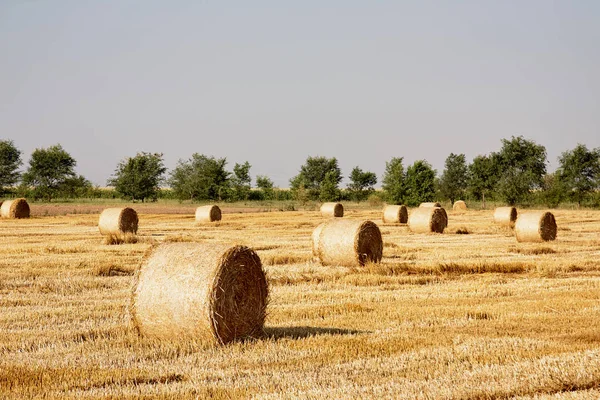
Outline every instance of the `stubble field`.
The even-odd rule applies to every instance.
[[[311,232],[323,220],[317,211],[228,213],[220,223],[197,226],[192,212],[164,214],[153,208],[140,210],[139,243],[114,246],[104,245],[97,228],[98,214],[37,215],[28,220],[0,220],[0,398],[351,398],[504,399],[600,398],[600,211],[554,211],[559,228],[557,241],[540,244],[518,244],[510,230],[493,226],[490,211],[449,212],[450,223],[444,235],[411,234],[406,227],[382,223],[380,210],[349,209],[344,218],[374,220],[384,234],[384,262],[363,268],[323,267],[311,261]],[[138,337],[131,324],[128,310],[133,274],[152,247],[161,242],[243,243],[257,250],[269,278],[271,292],[264,338],[212,348],[201,343],[159,342]]]

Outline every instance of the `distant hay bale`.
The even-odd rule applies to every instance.
[[[383,242],[381,233],[377,225],[370,221],[332,220],[332,221],[319,225],[312,234],[313,246],[313,251],[321,265],[338,265],[351,267],[364,265],[368,262],[380,262],[383,250]]]
[[[557,226],[554,215],[550,212],[544,211],[521,213],[518,217],[515,226],[515,233],[518,242],[539,242],[555,240],[557,232]]]
[[[120,243],[127,240],[127,238],[137,233],[139,220],[136,211],[133,209],[128,207],[126,208],[107,208],[100,214],[98,227],[101,234],[108,237],[107,243]]]
[[[2,218],[18,219],[30,217],[30,208],[25,198],[18,198],[13,200],[7,200],[1,203],[0,210],[0,214]]]
[[[432,208],[419,208],[414,210],[409,216],[408,225],[411,232],[420,233],[442,233],[446,227],[448,222],[447,215],[444,209],[439,207],[434,207]]]
[[[404,205],[387,205],[384,209],[382,219],[384,223],[400,223],[405,224],[408,220],[408,208]]]
[[[343,217],[344,211],[343,205],[341,203],[331,202],[327,202],[322,205],[320,209],[321,215],[324,217]]]
[[[516,207],[512,207],[499,207],[495,209],[493,216],[494,222],[499,225],[506,226],[514,228],[518,215]]]
[[[195,219],[197,223],[220,221],[222,217],[221,209],[215,205],[208,205],[202,206],[197,208],[195,214]]]
[[[137,281],[133,286],[130,310],[133,323],[139,334],[146,337],[167,340],[192,340],[212,344],[225,344],[234,340],[262,335],[268,300],[268,285],[259,256],[248,247],[238,245],[185,243],[161,244],[143,264],[137,274]]]
[[[438,202],[424,202],[419,205],[419,208],[426,208],[441,207],[441,204]]]
[[[468,209],[466,204],[464,201],[460,200],[457,201],[453,203],[453,210],[456,211],[465,211]]]

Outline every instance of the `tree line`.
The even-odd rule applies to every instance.
[[[520,136],[502,140],[498,152],[477,156],[468,164],[464,154],[449,154],[440,177],[426,160],[419,160],[405,167],[403,157],[395,157],[385,163],[385,170],[381,182],[382,191],[374,190],[378,182],[377,174],[355,166],[349,175],[349,182],[345,188],[339,187],[344,177],[336,158],[308,157],[296,176],[290,178],[290,190],[279,190],[268,176],[256,175],[253,187],[249,162],[234,165],[232,171],[227,171],[227,159],[195,153],[188,160],[180,160],[174,169],[167,174],[162,154],[141,152],[120,162],[106,184],[114,189],[114,195],[134,201],[154,201],[160,197],[198,201],[295,200],[304,203],[309,201],[376,200],[413,206],[425,201],[446,200],[453,202],[458,199],[479,200],[485,205],[486,200],[499,201],[509,204],[540,203],[553,207],[563,202],[600,206],[600,149],[589,149],[582,143],[559,156],[559,168],[554,173],[547,173],[547,155],[545,147]],[[11,191],[18,195],[50,201],[57,198],[101,197],[102,191],[84,177],[75,173],[76,161],[60,144],[34,150],[24,173],[18,170],[22,165],[21,152],[11,140],[0,140],[0,195]]]

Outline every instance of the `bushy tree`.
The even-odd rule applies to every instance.
[[[76,165],[76,160],[58,144],[47,148],[37,148],[31,155],[28,169],[23,175],[22,182],[23,186],[33,188],[33,193],[34,198],[44,198],[50,201],[58,195],[62,187],[63,189],[70,179],[77,178],[74,169]]]
[[[295,194],[302,186],[308,193],[310,198],[315,199],[321,198],[320,191],[328,173],[329,174],[328,181],[325,186],[329,191],[331,184],[334,184],[335,190],[339,190],[338,186],[342,179],[342,175],[336,158],[316,157],[308,157],[304,165],[302,165],[299,174],[294,177],[290,180],[291,189]]]
[[[475,157],[468,168],[468,186],[471,193],[478,199],[482,200],[482,205],[484,209],[485,207],[486,194],[490,194],[494,189],[499,179],[497,167],[498,163],[494,161],[494,156],[486,156],[484,155]]]
[[[251,166],[247,160],[244,164],[240,164],[236,163],[233,169],[233,175],[231,178],[231,185],[233,192],[233,200],[247,200],[251,189],[251,181],[250,170]]]
[[[152,153],[140,152],[136,156],[127,158],[119,163],[112,177],[108,180],[107,184],[114,187],[118,194],[123,198],[145,201],[146,200],[156,200],[166,169],[164,165],[162,153]]]
[[[429,202],[434,200],[435,196],[435,171],[427,161],[423,160],[419,160],[407,168],[406,177],[406,185],[407,191],[406,204],[412,206],[416,206],[423,202]]]
[[[338,187],[339,180],[335,170],[329,170],[326,174],[323,180],[320,185],[319,196],[319,200],[325,202],[332,201],[336,201],[340,199],[341,193]]]
[[[79,198],[88,197],[92,195],[94,191],[94,188],[91,182],[81,175],[68,178],[62,183],[58,190],[60,197],[69,198]]]
[[[194,153],[189,160],[179,160],[177,167],[171,172],[169,183],[173,191],[176,198],[182,200],[223,200],[227,197],[230,186],[230,174],[225,168],[227,162],[225,158],[217,159],[213,157]]]
[[[271,179],[266,176],[258,175],[256,178],[256,187],[260,190],[262,194],[262,198],[266,200],[272,200],[274,197],[274,185]]]
[[[372,172],[364,171],[357,166],[353,168],[353,169],[349,177],[350,178],[350,182],[347,186],[351,196],[355,201],[361,201],[366,199],[374,190],[374,185],[377,184],[377,178],[376,174]]]
[[[14,186],[18,181],[20,177],[18,170],[22,163],[21,156],[21,152],[14,144],[12,140],[0,140],[0,194],[2,194],[6,189],[8,187]]]
[[[558,178],[566,190],[579,205],[586,196],[598,188],[600,184],[600,148],[589,150],[585,145],[579,144],[572,150],[563,152],[559,159],[560,165],[557,172]]]
[[[406,203],[406,178],[403,164],[403,160],[402,156],[397,158],[393,158],[388,162],[386,162],[386,166],[382,181],[382,188],[384,191],[389,202],[393,204],[400,205]]]
[[[439,181],[440,191],[443,197],[450,199],[452,204],[456,199],[463,198],[467,187],[468,175],[468,170],[464,153],[458,155],[451,153],[447,158],[445,162],[445,169]]]

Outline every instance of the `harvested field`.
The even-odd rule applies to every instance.
[[[221,222],[199,226],[194,223],[194,207],[175,207],[173,212],[150,206],[137,207],[140,220],[139,243],[105,246],[97,232],[98,212],[55,215],[34,204],[31,219],[0,221],[0,398],[13,399],[43,397],[52,399],[137,398],[380,398],[492,398],[599,398],[600,385],[600,211],[552,210],[560,230],[556,241],[540,243],[518,243],[512,231],[494,224],[491,210],[452,215],[444,235],[412,234],[405,225],[382,225],[380,208],[364,211],[347,206],[343,220],[371,220],[380,225],[384,243],[382,262],[361,267],[322,266],[312,261],[311,233],[323,220],[319,211],[233,213]],[[163,242],[235,243],[251,247],[261,258],[271,287],[264,337],[216,347],[201,341],[161,341],[137,336],[128,312],[134,273],[153,245]],[[469,235],[454,233],[464,229]]]

